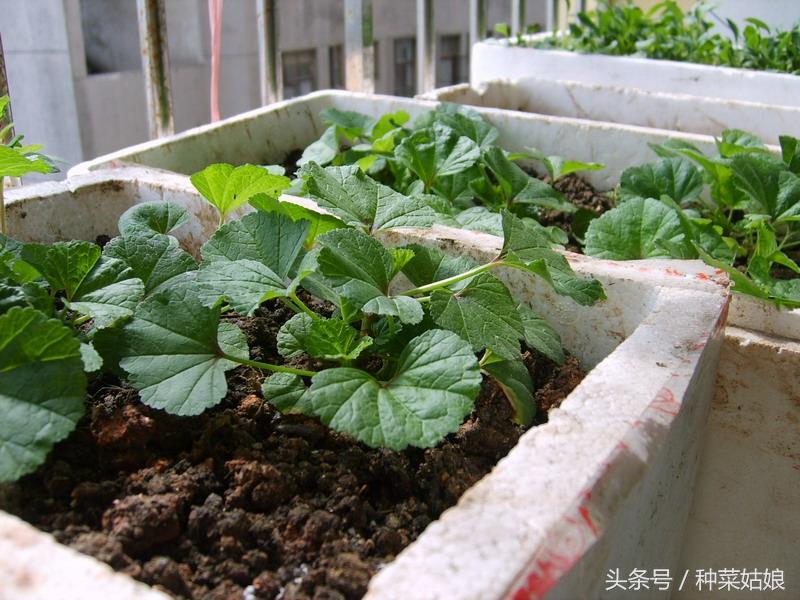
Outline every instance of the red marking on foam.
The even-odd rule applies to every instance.
[[[541,600],[558,582],[584,554],[589,545],[599,536],[599,529],[594,522],[585,506],[581,505],[571,514],[565,516],[561,521],[556,535],[562,543],[554,542],[552,538],[546,542],[546,546],[534,557],[533,564],[522,587],[515,591],[511,598],[515,600]]]
[[[562,518],[557,528],[545,543],[544,547],[531,558],[529,569],[520,587],[508,596],[512,600],[542,600],[558,583],[563,576],[579,561],[586,551],[602,533],[602,528],[593,518],[588,507],[592,492],[590,488],[580,491],[584,501]],[[673,392],[664,386],[657,394],[646,411],[654,410],[673,417],[679,413],[681,407]],[[595,485],[605,486],[613,479],[610,472],[617,471],[623,461],[622,452],[629,451],[629,445],[623,441],[618,441],[616,447],[616,456],[604,463],[600,477],[596,480]],[[641,428],[646,422],[638,419],[633,422],[633,427]]]
[[[555,554],[536,560],[534,570],[528,575],[527,584],[525,591],[531,600],[544,598],[549,591],[555,586],[563,575],[580,559],[584,552],[585,546],[578,551],[571,555]]]
[[[683,277],[684,275],[685,274],[673,268],[669,267],[665,269],[665,272],[670,275]]]
[[[721,275],[725,273],[726,272],[722,269],[715,269],[715,274],[717,275]]]
[[[724,328],[729,314],[729,310],[731,302],[731,297],[729,296],[726,301],[725,305],[720,315],[717,320],[713,329],[713,335],[715,335]]]
[[[696,278],[702,280],[711,280],[711,277],[704,273],[698,273],[697,275],[696,273]]]
[[[525,588],[521,588],[513,595],[512,600],[529,600],[529,594],[528,594],[526,589]]]
[[[705,347],[706,346],[706,342],[700,342],[695,344],[691,347],[692,351],[697,351]]]
[[[674,393],[668,388],[664,387],[657,393],[656,397],[650,405],[652,409],[670,416],[676,416],[680,410],[680,404],[676,399]]]
[[[599,535],[599,531],[590,515],[588,508],[584,506],[580,506],[579,511],[584,521],[590,529],[595,536]]]

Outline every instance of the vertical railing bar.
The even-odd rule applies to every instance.
[[[137,0],[140,45],[144,78],[146,91],[149,132],[151,140],[174,133],[173,107],[170,80],[170,71],[164,0]]]
[[[559,27],[558,20],[559,4],[559,0],[547,0],[547,25],[546,27],[548,31],[555,31]]]
[[[259,60],[260,92],[262,105],[267,105],[281,100],[283,96],[282,75],[279,40],[278,0],[256,0]]]
[[[2,38],[0,38],[0,97],[8,95],[10,98],[9,90],[6,67],[5,66]],[[4,116],[0,120],[0,130],[13,123],[10,99],[5,108]],[[5,144],[10,142],[14,137],[14,132],[13,127],[9,129],[6,139],[0,139],[0,144]]]
[[[375,70],[375,65],[372,0],[345,0],[345,86],[347,90],[368,93],[373,93],[375,88],[374,74]]]
[[[10,97],[8,81],[4,58],[2,40],[0,37],[0,97],[8,95]],[[4,193],[3,187],[9,188],[21,185],[21,179],[17,177],[7,177],[0,177],[0,205],[2,205]],[[0,120],[0,130],[13,123],[10,98],[4,110],[4,115]],[[4,206],[0,206],[0,232],[6,233],[5,214]],[[15,135],[13,127],[10,126],[6,139],[0,139],[0,144],[5,144],[9,143],[13,140]]]
[[[524,33],[526,22],[526,0],[512,0],[511,5],[511,32],[512,36],[520,35]]]
[[[417,12],[416,16],[417,22],[417,93],[423,93],[435,88],[436,49],[435,28],[434,0],[417,0]]]
[[[487,22],[487,0],[470,0],[470,47],[478,42],[486,38],[488,33]]]

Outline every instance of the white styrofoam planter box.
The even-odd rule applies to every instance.
[[[800,136],[800,106],[781,106],[762,103],[652,91],[612,84],[565,80],[563,75],[558,80],[532,76],[513,80],[502,78],[483,81],[473,87],[466,83],[421,94],[419,98],[537,113],[556,116],[580,118],[718,136],[726,129],[742,129],[756,135],[767,143],[776,144],[781,135]]]
[[[373,579],[367,597],[373,600],[429,598],[477,599],[590,597],[602,590],[607,569],[658,566],[677,568],[708,408],[710,404],[729,296],[726,284],[698,262],[643,261],[620,263],[567,254],[576,272],[602,280],[609,299],[593,307],[582,307],[519,272],[502,273],[518,300],[529,302],[561,332],[566,347],[591,371],[543,426],[532,429],[500,464]],[[133,168],[87,174],[56,184],[43,184],[10,192],[8,218],[11,235],[27,242],[69,238],[93,240],[98,234],[114,235],[117,216],[135,202],[167,198],[186,207],[197,219],[177,232],[183,244],[195,253],[217,222],[204,201],[185,184],[184,178]],[[0,514],[0,542],[7,565],[3,584],[11,597],[51,598],[53,587],[73,570],[88,569],[93,560],[59,547],[57,565],[28,550],[32,544],[54,547],[49,537],[8,516]],[[418,242],[484,260],[496,254],[502,242],[494,236],[445,228],[400,230],[384,234],[387,244]],[[138,586],[96,564],[91,568],[105,573],[102,588],[90,577],[61,592],[60,598],[151,598]]]
[[[783,338],[728,325],[726,332],[693,500],[678,573],[701,568],[715,570],[737,568],[781,569],[784,573],[785,591],[739,591],[741,597],[793,600],[800,597],[800,561],[797,556],[800,537],[800,356],[800,336],[787,330]],[[674,600],[725,600],[736,596],[737,592],[712,594],[690,585],[673,596]]]
[[[71,173],[85,173],[95,169],[135,164],[174,171],[152,175],[157,181],[178,185],[181,191],[192,190],[186,175],[216,161],[264,164],[282,162],[290,151],[300,149],[320,136],[324,128],[317,115],[322,109],[333,106],[345,110],[355,110],[375,116],[402,109],[414,115],[437,105],[433,102],[338,92],[320,92],[246,113],[212,125],[203,126],[172,137],[129,148],[75,167]],[[604,162],[608,169],[587,174],[587,179],[601,191],[614,187],[623,169],[655,158],[647,144],[675,137],[687,139],[709,152],[716,150],[712,137],[576,119],[519,113],[488,108],[476,109],[500,130],[500,145],[512,151],[533,145],[547,152],[585,161]],[[790,350],[791,344],[775,335],[800,340],[800,310],[787,311],[739,294],[733,296],[728,324],[752,330],[767,340],[762,346],[739,340],[730,326],[725,348],[738,348],[724,354],[715,406],[749,406],[751,402],[745,391],[766,389],[777,395],[767,401],[790,408],[783,412],[800,421],[800,407],[786,388],[776,390],[774,379],[761,379],[770,369],[747,371],[747,361],[729,369],[728,360],[757,348],[770,348],[781,368],[779,380],[793,378],[800,369],[800,354]],[[756,564],[762,555],[794,556],[795,548],[787,536],[777,536],[774,545],[766,549],[763,536],[745,506],[726,501],[734,491],[727,485],[729,473],[739,464],[730,453],[718,451],[705,458],[704,481],[714,480],[703,496],[697,519],[689,523],[707,531],[727,531],[726,539],[736,540],[738,564]],[[792,497],[800,488],[800,468],[795,467],[758,488],[763,497]],[[84,227],[80,214],[61,214],[56,202],[48,202],[53,210],[49,235],[75,236],[76,227]],[[142,171],[128,174],[129,185],[148,198],[176,198],[174,192],[142,184]],[[756,437],[739,434],[736,447],[753,449],[748,455],[751,470],[769,473],[769,464],[761,471],[762,446],[755,447]],[[711,557],[708,552],[709,537],[704,537],[706,546],[696,544],[685,549],[685,555],[697,561],[692,565],[700,569],[704,560],[729,555],[725,551]],[[770,443],[783,448],[795,447],[798,438],[790,428],[776,432]],[[725,425],[724,414],[712,410],[711,423],[718,415],[724,424],[706,433],[710,447],[716,443],[714,431]],[[87,199],[84,204],[95,208],[117,202],[113,193],[101,201]],[[687,279],[678,272],[680,263],[673,262],[667,270],[678,280]],[[103,226],[114,228],[116,212],[107,216]],[[770,454],[781,465],[789,459],[783,453]],[[800,581],[800,564],[793,560],[795,581]],[[732,432],[746,430],[726,427],[728,441]],[[723,504],[728,510],[709,510]],[[783,532],[797,532],[797,528],[786,527]],[[705,554],[691,551],[702,546]],[[747,543],[752,539],[760,539],[760,544]],[[208,234],[208,229],[190,235]]]
[[[484,82],[500,78],[513,79],[536,77],[640,89],[645,91],[687,95],[784,106],[797,106],[800,95],[800,76],[788,74],[635,57],[577,53],[560,50],[543,50],[510,44],[507,40],[488,40],[475,44],[472,49],[470,83],[476,86]],[[529,39],[542,38],[549,33],[535,35]]]
[[[197,127],[175,135],[130,147],[77,165],[68,172],[70,176],[98,169],[135,165],[165,170],[188,175],[216,162],[267,164],[282,163],[292,151],[301,150],[320,137],[325,128],[319,118],[320,110],[331,107],[377,116],[402,109],[413,117],[435,107],[439,102],[338,91],[324,91],[270,105],[212,124]],[[600,189],[609,189],[616,184],[622,171],[653,156],[649,143],[662,143],[671,138],[687,139],[705,151],[712,152],[715,148],[713,137],[580,119],[517,113],[490,108],[477,108],[483,117],[497,127],[500,133],[499,144],[509,151],[522,151],[527,146],[534,146],[546,152],[588,162],[603,162],[607,169],[586,174],[587,180]]]

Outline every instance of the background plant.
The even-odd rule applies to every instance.
[[[662,159],[627,169],[621,176],[618,206],[590,224],[586,237],[586,253],[592,256],[621,260],[664,257],[681,258],[700,258],[730,274],[736,291],[771,300],[790,307],[800,306],[800,200],[800,162],[797,138],[781,136],[781,157],[775,156],[756,136],[737,130],[726,130],[717,142],[718,154],[710,157],[688,142],[673,140],[652,148]]]
[[[732,39],[714,31],[713,5],[702,1],[686,12],[673,0],[662,1],[646,11],[630,2],[619,6],[602,0],[596,11],[580,12],[565,32],[529,42],[521,38],[516,42],[544,49],[561,49],[575,52],[639,56],[651,58],[800,74],[800,25],[785,31],[771,29],[765,22],[753,18],[746,19],[743,30],[730,19],[725,22],[732,35]]]
[[[7,232],[5,204],[3,195],[4,191],[5,177],[20,177],[34,172],[43,173],[49,173],[57,171],[52,159],[40,153],[42,145],[22,145],[23,135],[17,135],[10,139],[14,124],[9,122],[0,131],[0,234],[5,235]],[[0,124],[4,124],[9,102],[8,95],[0,97]]]
[[[338,166],[351,177],[370,178],[432,211],[435,222],[502,236],[501,211],[508,210],[532,227],[541,229],[556,246],[566,244],[567,236],[559,228],[543,228],[537,220],[544,212],[554,210],[572,214],[581,211],[592,214],[582,215],[587,221],[595,214],[575,206],[549,184],[525,171],[518,163],[539,164],[548,172],[553,182],[573,172],[604,168],[596,163],[584,163],[547,155],[531,147],[524,152],[508,153],[498,145],[499,131],[475,111],[463,106],[445,103],[419,116],[411,124],[409,115],[402,111],[373,118],[356,112],[327,109],[320,115],[327,128],[320,139],[305,150],[300,160],[299,183],[290,191],[312,198],[323,206],[328,206],[327,191],[315,184],[322,166]],[[355,167],[364,175],[355,175]]]

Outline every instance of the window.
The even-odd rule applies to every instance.
[[[402,38],[394,40],[394,94],[401,96],[413,96],[416,90],[416,40],[413,38]]]
[[[462,54],[461,35],[457,34],[453,35],[444,35],[439,38],[437,52],[437,62],[436,83],[438,87],[452,85],[466,81],[466,56]]]
[[[343,44],[338,45],[329,47],[329,53],[330,87],[334,89],[345,89],[344,54]]]
[[[285,52],[282,56],[282,67],[284,94],[284,98],[290,98],[309,93],[317,89],[316,64],[316,54],[314,49],[297,51]]]
[[[136,3],[125,0],[110,0],[102,2],[81,0],[80,4],[81,22],[87,71],[88,75],[141,69],[141,61]]]

